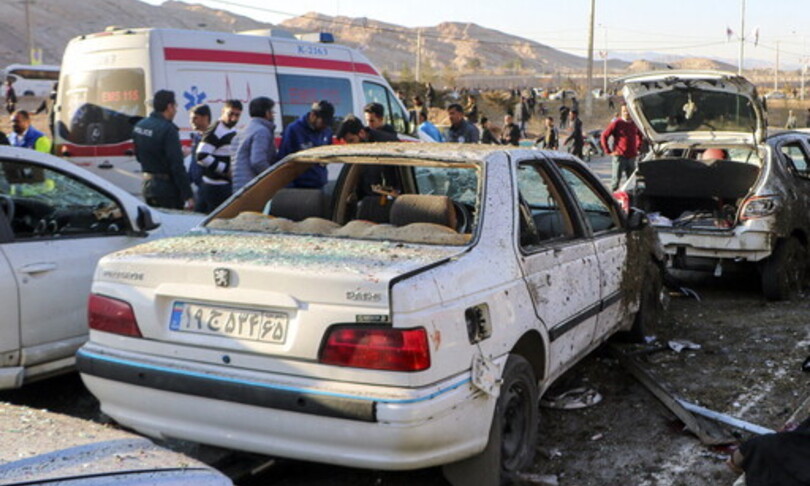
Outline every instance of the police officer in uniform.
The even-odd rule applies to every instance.
[[[174,91],[160,90],[154,94],[153,107],[154,111],[147,117],[138,122],[133,129],[133,136],[137,160],[141,164],[143,176],[143,198],[149,206],[176,209],[193,209],[194,205],[193,194],[188,176],[183,161],[183,156],[177,127],[171,122],[178,111]]]

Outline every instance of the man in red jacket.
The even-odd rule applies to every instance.
[[[614,191],[618,190],[623,172],[628,179],[635,169],[635,159],[638,155],[643,140],[641,132],[631,118],[627,106],[622,104],[619,118],[614,119],[602,133],[601,138],[601,144],[606,154],[612,154],[612,167],[611,190]],[[611,149],[608,142],[611,135],[613,139],[613,148]]]

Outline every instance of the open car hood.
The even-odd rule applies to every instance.
[[[619,80],[623,85],[623,94],[632,115],[647,138],[654,143],[677,142],[697,143],[718,142],[754,144],[762,142],[766,135],[767,122],[763,105],[759,100],[755,86],[744,78],[733,73],[710,71],[666,71],[629,76]]]

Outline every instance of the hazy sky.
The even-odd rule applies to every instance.
[[[263,21],[277,23],[291,17],[314,11],[334,16],[365,17],[405,26],[432,26],[445,21],[469,22],[528,38],[577,55],[586,56],[588,16],[590,0],[380,0],[284,0],[182,0],[231,11]],[[606,39],[610,57],[652,51],[664,54],[708,56],[736,61],[739,51],[739,37],[742,0],[596,0],[595,51],[604,49]],[[777,42],[780,50],[780,64],[799,64],[801,58],[806,56],[810,25],[810,0],[745,0],[745,14],[746,58],[775,62]],[[754,30],[759,27],[759,45],[754,47]],[[732,42],[727,41],[726,28],[733,29]],[[144,0],[158,5],[162,0]]]

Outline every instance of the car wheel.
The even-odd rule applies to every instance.
[[[533,461],[536,445],[538,421],[538,387],[531,365],[524,357],[514,354],[508,357],[502,377],[502,384],[495,412],[499,420],[493,421],[493,426],[500,424],[501,462],[502,482],[511,480],[515,474],[529,466]]]
[[[654,333],[661,318],[663,307],[661,301],[661,294],[663,282],[663,278],[660,267],[654,262],[650,262],[646,267],[642,287],[639,304],[639,309],[635,315],[633,324],[630,330],[625,333],[627,340],[633,342],[644,342],[645,337]]]
[[[764,295],[768,300],[787,300],[797,295],[802,289],[805,283],[807,260],[806,250],[799,240],[794,237],[778,240],[772,255],[764,261],[761,271],[761,282]]]

